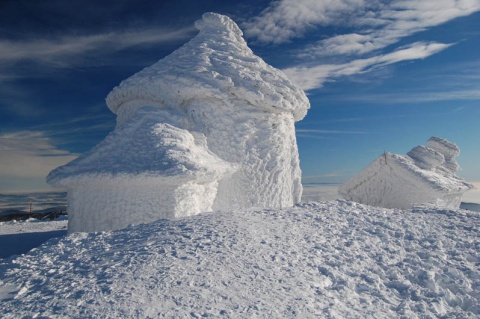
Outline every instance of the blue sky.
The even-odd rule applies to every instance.
[[[109,91],[122,80],[171,53],[197,34],[193,24],[204,12],[211,11],[228,15],[240,26],[250,47],[268,63],[282,70],[296,83],[306,91],[312,106],[306,118],[296,125],[304,183],[340,183],[347,180],[385,151],[404,154],[417,145],[424,144],[431,135],[445,138],[459,145],[461,152],[458,161],[463,168],[458,174],[470,181],[480,181],[480,35],[480,2],[476,0],[416,0],[370,1],[354,0],[202,1],[186,0],[144,1],[122,0],[111,1],[63,0],[40,1],[0,0],[0,192],[45,190],[44,176],[53,168],[69,161],[99,143],[115,126],[115,117],[106,107],[105,98]]]

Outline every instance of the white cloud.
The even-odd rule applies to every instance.
[[[275,1],[257,17],[243,24],[243,28],[246,35],[257,39],[262,42],[269,43],[279,43],[286,42],[293,38],[300,37],[309,29],[317,25],[327,25],[338,24],[344,22],[343,17],[351,15],[356,11],[364,7],[364,0],[326,0],[322,1],[314,0],[282,0],[280,1]]]
[[[415,76],[412,79],[413,85],[409,87],[408,91],[398,88],[390,92],[374,93],[363,93],[358,92],[353,96],[342,94],[333,96],[336,100],[353,101],[351,100],[379,104],[391,104],[418,103],[442,101],[456,101],[454,110],[459,110],[469,109],[463,107],[461,101],[471,101],[480,100],[480,75],[477,70],[480,68],[480,61],[456,61],[453,63],[445,64],[429,70],[422,70],[421,77]]]
[[[11,40],[0,40],[0,66],[3,66],[4,71],[0,75],[0,79],[7,79],[14,76],[8,73],[5,69],[26,61],[42,64],[46,64],[51,67],[64,68],[82,64],[99,55],[105,55],[136,46],[165,43],[187,38],[192,33],[192,27],[175,30],[149,29],[86,35],[73,36],[69,35],[56,38],[32,39],[15,41]]]
[[[243,24],[245,35],[264,43],[282,43],[305,36],[310,32],[322,32],[315,27],[335,27],[337,34],[310,45],[296,52],[298,58],[302,59],[304,63],[283,70],[291,79],[305,90],[321,87],[324,82],[340,77],[366,72],[375,68],[407,60],[423,59],[447,48],[452,44],[416,42],[407,47],[398,48],[388,54],[380,51],[397,43],[401,39],[427,29],[444,23],[456,18],[468,15],[480,10],[480,2],[476,0],[396,0],[389,1],[371,0],[279,0],[274,2],[258,16]],[[320,64],[319,57],[331,57],[338,61],[345,61],[338,64]]]
[[[365,134],[365,132],[359,131],[349,131],[333,130],[329,130],[311,129],[296,129],[296,133],[301,133],[299,134],[306,133],[325,134]]]
[[[367,132],[359,131],[351,131],[335,130],[331,130],[309,129],[301,129],[297,128],[296,130],[296,134],[297,138],[321,139],[326,139],[331,138],[332,135],[336,135],[341,134],[339,135],[350,134],[364,134]]]
[[[29,131],[20,131],[12,133],[0,135],[0,190],[18,191],[27,190],[32,184],[40,186],[44,189],[48,187],[44,180],[46,176],[51,170],[76,158],[77,156],[67,151],[57,149],[52,142],[43,132]]]
[[[340,34],[323,40],[303,51],[302,56],[311,55],[318,56],[342,54],[361,54],[382,48],[395,43],[400,39],[431,27],[436,26],[456,18],[468,15],[480,10],[480,2],[476,0],[396,0],[388,2],[373,0],[331,0],[327,1],[307,0],[281,0],[274,2],[258,16],[243,25],[246,35],[266,43],[283,43],[295,38],[303,37],[307,31],[316,26],[329,26],[352,27],[357,28],[356,32],[347,34]]]
[[[355,101],[367,101],[373,103],[389,104],[406,103],[420,103],[425,102],[448,101],[455,101],[480,100],[480,90],[476,88],[463,89],[449,88],[444,89],[419,92],[408,92],[408,94],[403,93],[388,93],[368,95],[356,95],[354,98]],[[454,110],[460,111],[464,109],[463,107],[459,107]]]
[[[310,67],[297,67],[287,68],[283,70],[290,79],[304,90],[308,90],[321,87],[327,80],[350,75],[366,72],[375,68],[403,61],[422,59],[439,52],[451,46],[453,44],[433,43],[428,43],[418,42],[409,46],[401,48],[393,52],[386,54],[364,59],[357,59],[344,64],[321,65]]]

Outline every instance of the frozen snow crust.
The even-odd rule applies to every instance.
[[[403,210],[378,208],[344,201],[320,203],[310,203],[283,210],[258,210],[204,214],[171,221],[163,220],[118,231],[99,233],[75,233],[61,239],[55,239],[23,256],[3,261],[0,265],[0,318],[198,318],[202,317],[239,318],[480,318],[480,285],[479,250],[480,214],[468,211],[429,209]]]
[[[242,37],[242,32],[229,17],[213,13],[206,13],[194,25],[200,30],[199,34],[179,49],[160,61],[125,80],[107,95],[107,106],[117,115],[120,123],[131,114],[133,109],[146,105],[170,108],[183,108],[188,104],[199,100],[218,99],[224,101],[239,100],[263,111],[276,113],[283,112],[292,113],[296,121],[300,120],[305,116],[310,104],[304,92],[289,81],[283,72],[270,66],[252,52]]]
[[[455,174],[459,167],[455,160],[460,151],[458,146],[444,139],[433,137],[428,140],[427,145],[414,147],[406,156],[388,153],[382,154],[362,171],[344,184],[339,189],[339,194],[346,199],[370,205],[391,208],[399,208],[408,209],[420,205],[430,205],[448,208],[458,208],[464,193],[473,188],[472,184],[466,182]]]
[[[51,172],[46,180],[54,186],[67,188],[69,205],[69,232],[110,230],[125,227],[134,222],[148,222],[163,218],[175,218],[212,210],[249,209],[255,207],[279,208],[292,206],[300,201],[302,192],[301,175],[294,123],[304,117],[310,105],[303,91],[292,84],[282,72],[268,65],[248,48],[237,25],[229,17],[207,12],[196,24],[199,34],[185,45],[165,58],[125,80],[107,96],[107,105],[117,116],[117,126],[114,132],[96,147],[76,160]]]

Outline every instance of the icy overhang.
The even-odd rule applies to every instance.
[[[454,174],[446,174],[445,172],[434,169],[442,162],[437,161],[432,155],[431,161],[436,161],[436,166],[432,165],[428,162],[428,168],[417,165],[419,164],[418,160],[414,159],[410,156],[405,156],[394,154],[389,154],[389,165],[394,165],[395,163],[399,167],[403,168],[403,172],[399,173],[400,176],[410,175],[419,185],[422,183],[426,190],[430,189],[438,192],[442,194],[450,194],[463,193],[471,189],[473,186]],[[425,165],[425,162],[421,163]]]
[[[267,112],[291,112],[296,122],[305,116],[310,104],[303,90],[297,87],[279,70],[267,64],[259,57],[255,55],[247,45],[238,26],[228,17],[213,13],[206,13],[194,24],[199,31],[198,35],[170,55],[123,81],[108,94],[106,101],[108,106],[113,113],[123,112],[127,117],[134,113],[125,109],[133,109],[148,105],[165,108],[183,108],[188,104],[199,100],[214,99],[229,103],[237,100]]]
[[[214,181],[234,171],[237,167],[224,161],[207,149],[205,137],[201,134],[195,134],[165,123],[161,123],[161,116],[154,112],[153,107],[144,107],[137,112],[127,123],[113,132],[103,141],[94,148],[73,161],[50,172],[47,178],[47,182],[58,187],[66,187],[73,184],[82,184],[94,181],[114,182],[121,180],[135,179],[144,181],[156,179],[157,184],[160,179],[165,184],[177,184],[192,180],[201,183]]]

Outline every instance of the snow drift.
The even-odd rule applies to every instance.
[[[480,214],[458,210],[396,210],[372,207],[345,201],[331,202],[302,204],[288,209],[207,213],[175,220],[164,220],[116,231],[97,233],[75,233],[61,239],[55,239],[23,256],[0,263],[0,317],[6,318],[246,318],[480,318],[480,285],[479,250]]]
[[[418,205],[430,205],[448,208],[459,208],[463,193],[473,188],[472,184],[467,183],[455,174],[460,168],[454,159],[460,152],[458,146],[444,139],[433,137],[428,140],[427,146],[416,146],[405,156],[387,153],[380,156],[362,171],[344,184],[339,189],[339,193],[343,198],[365,204],[389,208],[401,208],[408,209]]]
[[[303,91],[292,84],[282,72],[268,65],[251,51],[242,37],[242,32],[229,17],[207,12],[195,25],[200,31],[198,35],[172,54],[125,80],[107,95],[107,105],[117,116],[117,126],[114,132],[91,151],[70,163],[51,172],[47,178],[48,183],[68,189],[69,215],[72,221],[69,225],[69,232],[119,229],[131,223],[149,222],[162,218],[186,216],[212,210],[248,209],[254,207],[289,207],[300,201],[302,191],[300,170],[294,123],[305,116],[310,104]]]

